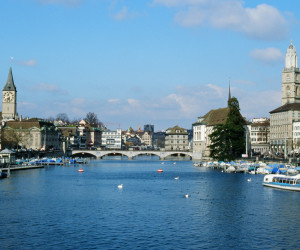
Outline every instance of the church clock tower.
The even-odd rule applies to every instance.
[[[295,47],[291,42],[287,50],[285,61],[285,66],[282,73],[282,105],[284,105],[290,103],[300,103],[300,69],[298,68],[297,61],[297,55]]]
[[[4,87],[3,92],[2,111],[2,117],[4,121],[9,120],[16,120],[17,118],[17,99],[16,101],[17,96],[17,92],[16,87],[15,88],[12,72],[11,66],[10,68],[6,84]]]

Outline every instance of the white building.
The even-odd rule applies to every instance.
[[[270,131],[270,120],[267,118],[255,118],[251,120],[251,124],[247,125],[249,132],[250,139],[252,152],[260,154],[265,154],[269,153],[269,149],[270,147],[269,143]]]
[[[272,152],[275,153],[279,152],[287,154],[292,151],[294,146],[293,133],[293,123],[299,121],[300,121],[300,70],[297,64],[297,55],[295,47],[291,42],[287,50],[285,62],[285,66],[282,73],[282,106],[275,109],[270,112],[270,147]]]
[[[102,147],[106,148],[107,149],[121,149],[122,147],[122,130],[120,129],[115,130],[117,131],[109,131],[111,130],[103,131],[102,134]]]
[[[298,122],[293,122],[293,148],[295,152],[300,153],[300,121],[296,121]]]
[[[200,153],[201,158],[202,157],[205,150],[206,133],[206,125],[202,123],[202,122],[204,118],[202,117],[198,117],[198,121],[193,124],[193,142],[192,149],[193,147],[193,152],[197,152]]]

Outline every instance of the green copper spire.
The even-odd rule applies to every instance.
[[[10,66],[10,68],[6,84],[3,90],[4,91],[16,91],[16,87],[15,87],[12,73],[12,69]]]

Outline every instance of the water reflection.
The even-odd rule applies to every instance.
[[[25,249],[42,248],[60,248],[112,249],[116,248],[129,249],[137,248],[170,249],[231,248],[241,249],[264,248],[297,248],[299,243],[296,236],[300,229],[297,213],[300,207],[299,193],[282,191],[263,187],[261,183],[263,176],[257,175],[251,177],[253,181],[247,182],[248,174],[229,174],[205,168],[194,167],[191,161],[167,160],[162,162],[157,159],[145,159],[141,156],[134,160],[119,159],[95,160],[86,165],[81,165],[84,173],[78,173],[79,166],[59,167],[14,172],[11,178],[0,181],[1,207],[0,239],[5,249],[19,248],[22,243]],[[164,169],[161,174],[156,171],[160,168]],[[185,199],[185,194],[190,194],[189,198]],[[123,183],[123,189],[117,188]]]

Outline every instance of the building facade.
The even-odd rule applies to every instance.
[[[201,117],[198,117],[198,121],[193,124],[193,151],[201,154],[202,157],[209,157],[210,155],[210,150],[209,145],[210,147],[211,143],[209,136],[213,131],[215,126],[220,124],[224,124],[226,122],[229,110],[228,106],[227,108],[223,108],[212,110],[211,109],[208,113]]]
[[[293,122],[293,152],[291,153],[300,153],[300,121],[295,121],[297,122]]]
[[[248,128],[250,138],[251,148],[251,153],[263,155],[265,155],[269,153],[270,147],[269,141],[270,137],[270,120],[267,118],[256,118],[252,119],[250,124],[247,126]]]
[[[60,138],[61,138],[61,134],[59,130],[54,126],[54,124],[46,121],[33,118],[35,119],[31,119],[20,121],[7,121],[2,129],[2,146],[10,148],[16,148],[21,147],[26,149],[41,150],[46,150],[50,149],[57,150],[61,150],[62,146]]]
[[[165,142],[165,150],[170,151],[175,150],[173,151],[182,150],[187,150],[191,149],[189,147],[188,135],[187,130],[178,126],[176,126],[172,128],[168,128],[166,131]]]
[[[299,121],[300,121],[300,71],[297,64],[297,55],[295,46],[291,43],[287,50],[285,61],[285,66],[282,72],[282,106],[275,109],[270,112],[270,149],[273,154],[279,153],[283,153],[286,155],[293,150],[294,146],[293,133],[293,123]]]
[[[113,131],[107,130],[102,132],[102,147],[105,149],[122,149],[122,130],[120,129],[115,130],[117,131]]]

